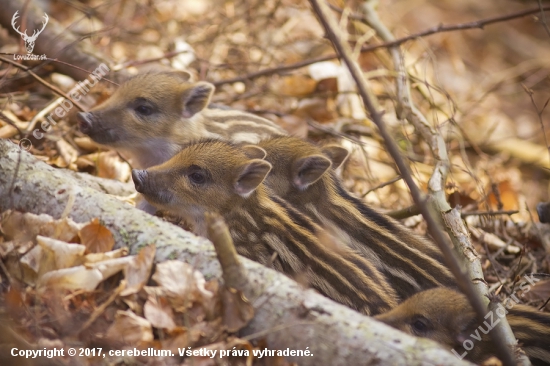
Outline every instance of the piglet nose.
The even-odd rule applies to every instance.
[[[148,174],[146,170],[142,170],[134,169],[132,171],[132,178],[134,182],[136,190],[141,193],[143,193],[146,179],[147,179]]]
[[[89,134],[92,129],[92,123],[90,113],[84,112],[78,112],[76,116],[78,122],[79,130],[85,134]]]

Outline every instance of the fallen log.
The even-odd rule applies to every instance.
[[[75,172],[67,170],[66,173],[71,175],[77,181],[79,185],[88,187],[94,189],[103,193],[110,194],[118,196],[128,196],[136,193],[133,183],[126,183],[115,180],[102,178],[90,175],[90,174],[78,172]]]
[[[396,365],[468,365],[432,341],[409,336],[323,297],[312,290],[307,290],[285,276],[261,265],[241,257],[242,262],[248,274],[248,288],[244,291],[256,309],[255,317],[240,335],[249,339],[265,338],[269,349],[310,350],[310,357],[286,357],[291,361],[303,365],[369,365],[373,364]],[[182,229],[136,209],[129,205],[90,187],[65,170],[53,168],[35,158],[7,140],[0,140],[0,210],[12,209],[37,214],[45,213],[59,219],[66,211],[71,219],[77,222],[87,222],[98,216],[104,225],[110,229],[116,239],[117,247],[128,246],[132,255],[148,244],[156,244],[156,262],[168,259],[177,259],[192,264],[208,278],[222,278],[221,270],[211,243]]]

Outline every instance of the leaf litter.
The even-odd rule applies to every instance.
[[[160,349],[171,350],[175,356],[145,356],[125,357],[125,362],[147,365],[160,363],[169,365],[216,364],[208,357],[200,357],[192,361],[179,355],[181,350],[210,349],[248,349],[250,354],[254,346],[234,335],[254,317],[254,310],[240,292],[220,286],[216,280],[206,281],[201,273],[181,261],[168,261],[154,265],[155,245],[146,246],[136,255],[128,255],[128,248],[113,249],[114,240],[110,231],[97,218],[85,224],[78,224],[69,219],[55,220],[46,214],[38,215],[8,210],[2,214],[0,221],[0,256],[4,267],[2,282],[10,288],[0,294],[0,302],[5,304],[0,315],[3,320],[0,331],[23,336],[28,347],[63,348],[66,356],[69,347],[81,347],[102,348],[103,355],[110,349]],[[93,356],[77,358],[80,365],[108,364],[121,362],[117,356]],[[231,359],[232,364],[250,365],[253,359],[249,357]],[[73,365],[76,359],[68,357],[55,358],[61,364]],[[20,339],[10,339],[8,343],[17,345]]]

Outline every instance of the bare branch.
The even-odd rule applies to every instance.
[[[402,157],[398,147],[388,131],[377,103],[376,97],[372,95],[365,79],[359,66],[351,57],[352,52],[348,44],[342,41],[339,29],[330,15],[329,10],[323,1],[315,0],[309,0],[312,6],[333,45],[348,67],[351,74],[357,84],[360,94],[373,122],[377,125],[388,151],[394,160],[402,177],[408,186],[414,201],[418,206],[428,225],[429,231],[442,252],[449,268],[455,276],[461,289],[468,297],[479,319],[483,320],[487,312],[487,307],[465,273],[462,271],[460,263],[447,241],[443,232],[434,218],[424,196],[414,181],[408,167]],[[506,345],[506,338],[499,332],[494,332],[494,336],[498,354],[505,365],[510,366],[515,365],[514,357]]]
[[[467,277],[457,278],[459,283],[468,282],[477,293],[479,300],[487,306],[489,293],[484,277],[480,259],[469,238],[468,232],[456,207],[452,210],[446,199],[444,186],[450,169],[450,164],[445,142],[441,135],[431,126],[426,118],[414,104],[411,95],[410,86],[404,64],[404,58],[398,46],[393,46],[388,49],[392,57],[395,71],[398,75],[396,79],[397,101],[396,113],[398,118],[406,120],[414,126],[428,144],[437,162],[436,167],[429,181],[428,186],[432,199],[427,202],[433,211],[438,213],[437,217],[441,217],[443,226],[449,235],[457,253],[462,253],[459,259],[466,267],[470,281],[464,281]],[[496,327],[492,339],[501,358],[505,364],[514,364],[514,359],[510,351],[516,346],[517,342],[507,321],[503,319]],[[395,40],[394,36],[380,20],[374,6],[377,1],[369,0],[363,4],[364,18],[368,25],[373,28],[382,40],[386,42],[391,42]],[[530,365],[528,358],[519,354],[518,361],[525,365]],[[476,299],[469,300],[477,303]],[[482,320],[482,315],[478,314]]]
[[[244,292],[249,285],[245,268],[241,264],[228,228],[221,216],[215,213],[206,213],[205,218],[207,225],[208,237],[212,242],[216,251],[217,257],[222,269],[224,281],[226,286],[240,290]]]
[[[482,29],[486,26],[515,19],[520,18],[540,12],[550,11],[550,6],[537,8],[499,16],[488,18],[470,22],[451,25],[439,25],[411,35],[376,45],[363,46],[360,53],[365,53],[372,52],[378,49],[391,47],[400,45],[409,41],[422,37],[445,32],[473,29]],[[214,86],[218,86],[255,79],[261,77],[297,69],[308,66],[315,63],[335,59],[341,57],[337,54],[329,54],[331,55],[322,56],[290,64],[262,70],[239,77],[214,82]],[[353,17],[357,19],[364,19],[361,17]]]
[[[29,68],[0,55],[0,61],[5,62],[23,70],[27,72],[31,75],[40,83],[60,96],[69,100],[79,109],[84,112],[86,109],[82,104],[78,102],[73,99],[68,95],[55,86],[49,83],[34,72]]]

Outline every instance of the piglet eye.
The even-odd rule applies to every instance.
[[[428,328],[427,320],[423,318],[419,318],[414,321],[411,325],[413,332],[417,334],[417,335],[421,335],[425,334],[428,330],[429,326]]]
[[[153,113],[153,109],[151,107],[144,105],[140,105],[135,108],[135,110],[136,112],[144,116],[148,116],[152,114]]]
[[[414,326],[415,330],[421,331],[425,331],[426,330],[426,326],[422,321],[418,320],[413,323],[413,328]]]
[[[206,180],[206,177],[204,173],[200,172],[194,172],[189,175],[189,179],[192,180],[190,181],[196,184],[204,184]]]

